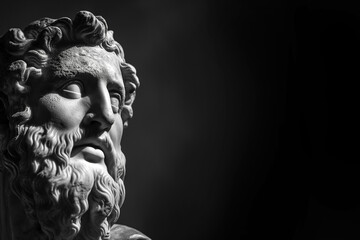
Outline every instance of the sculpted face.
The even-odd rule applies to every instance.
[[[23,178],[22,188],[30,191],[23,195],[29,197],[28,204],[35,204],[37,209],[36,215],[44,232],[50,231],[46,235],[61,235],[64,239],[78,235],[76,239],[91,239],[106,238],[110,233],[110,228],[119,216],[119,208],[123,201],[125,192],[123,182],[125,171],[125,158],[121,151],[121,139],[123,131],[123,122],[121,114],[124,105],[125,89],[118,55],[98,47],[75,46],[62,51],[51,59],[41,79],[35,79],[28,84],[32,89],[28,100],[33,116],[22,130],[29,154],[25,166],[21,170]],[[53,230],[60,229],[58,233]]]
[[[116,175],[117,171],[114,172],[114,163],[110,162],[111,154],[103,138],[104,134],[108,134],[115,150],[118,154],[122,153],[120,144],[123,131],[123,124],[121,116],[121,111],[124,104],[125,94],[124,85],[120,65],[120,59],[112,52],[108,52],[99,47],[78,47],[74,46],[61,52],[55,58],[50,61],[49,66],[45,71],[45,75],[40,84],[37,79],[29,84],[33,90],[30,96],[30,106],[32,110],[33,116],[29,123],[38,126],[46,124],[50,124],[60,132],[65,133],[73,131],[79,127],[87,132],[87,136],[74,144],[71,155],[71,161],[82,159],[106,168],[107,167],[113,178],[120,177]]]
[[[110,230],[115,237],[125,229],[116,224],[125,195],[125,190],[123,181],[125,174],[125,157],[121,150],[121,140],[124,128],[133,114],[132,105],[140,83],[134,67],[125,61],[123,49],[120,44],[113,39],[113,32],[109,30],[105,19],[86,11],[80,11],[73,20],[65,17],[57,19],[45,18],[33,22],[23,30],[12,28],[0,38],[0,112],[6,112],[6,118],[1,118],[0,123],[8,127],[8,131],[0,132],[0,139],[4,139],[1,145],[1,166],[9,177],[8,183],[11,190],[9,205],[13,214],[8,218],[11,226],[5,235],[15,239],[56,239],[91,240],[110,239]]]

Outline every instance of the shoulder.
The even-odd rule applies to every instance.
[[[114,224],[111,229],[110,234],[111,235],[110,240],[152,240],[139,231],[135,229],[128,227],[124,225]]]

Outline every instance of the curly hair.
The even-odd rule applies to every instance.
[[[73,20],[66,17],[57,19],[45,18],[35,21],[22,30],[17,28],[12,28],[0,38],[0,99],[2,103],[0,106],[0,147],[1,153],[5,150],[8,140],[16,137],[18,133],[17,126],[26,122],[31,118],[31,110],[27,103],[27,98],[29,91],[31,91],[30,87],[27,83],[29,79],[37,79],[43,77],[43,71],[47,66],[48,62],[61,51],[72,46],[99,46],[109,52],[114,52],[120,59],[120,67],[123,76],[125,88],[125,103],[121,115],[125,128],[129,120],[133,115],[132,104],[135,98],[136,90],[140,84],[135,68],[125,61],[124,52],[120,44],[113,39],[113,31],[108,30],[108,26],[104,18],[100,16],[95,16],[91,13],[87,11],[79,11]],[[2,157],[4,160],[2,165],[11,172],[16,171],[14,164],[6,156]]]

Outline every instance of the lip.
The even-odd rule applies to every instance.
[[[93,154],[97,151],[99,155],[100,150],[103,157],[100,161],[104,164],[107,169],[108,173],[113,177],[113,179],[117,180],[121,178],[122,174],[117,173],[117,167],[115,167],[115,155],[116,157],[115,149],[110,138],[109,134],[104,133],[97,137],[89,137],[82,139],[77,142],[75,142],[71,153],[71,157],[75,156],[79,153],[84,149],[92,149],[90,150]],[[89,162],[98,162],[96,161],[91,161],[91,158]]]
[[[94,163],[98,163],[103,164],[104,162],[105,157],[105,153],[101,149],[96,147],[97,146],[89,145],[82,145],[74,147],[72,152],[71,157],[80,157],[85,159],[86,161]]]
[[[108,141],[107,142],[105,137],[104,139],[98,138],[86,138],[75,143],[73,148],[86,147],[91,147],[97,149],[99,149],[105,153],[111,149],[109,149],[110,147]]]
[[[83,149],[87,147],[89,147],[95,149],[95,150],[98,149],[102,151],[105,157],[106,158],[110,149],[110,147],[108,141],[104,140],[107,138],[102,139],[98,138],[86,138],[75,143],[71,154],[72,156],[76,154]]]

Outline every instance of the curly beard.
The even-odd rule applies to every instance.
[[[70,158],[74,143],[87,136],[86,132],[79,128],[72,132],[62,133],[51,125],[39,126],[23,125],[18,126],[18,135],[14,140],[12,146],[20,146],[19,152],[22,157],[19,163],[19,175],[16,182],[19,186],[19,194],[28,216],[31,220],[38,223],[41,229],[37,239],[74,239],[78,240],[87,239],[110,239],[110,228],[117,220],[120,214],[120,208],[125,196],[125,191],[123,180],[125,169],[125,158],[123,154],[115,152],[110,142],[112,166],[107,166],[110,172],[123,173],[121,174],[110,174],[105,168],[84,159],[74,161]],[[104,133],[107,140],[111,142],[110,137]]]

